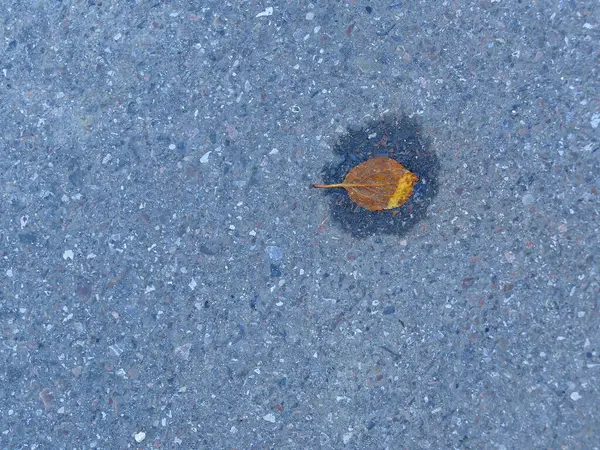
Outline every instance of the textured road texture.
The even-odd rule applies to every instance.
[[[253,449],[599,448],[600,412],[599,75],[600,7],[597,1],[378,1],[250,2],[7,0],[2,5],[0,33],[0,449],[124,448]],[[342,190],[328,192],[311,188],[377,152],[392,153],[420,177],[413,199],[398,212],[367,213],[350,203]]]

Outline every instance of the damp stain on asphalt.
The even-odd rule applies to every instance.
[[[340,228],[354,237],[361,238],[376,234],[404,235],[423,219],[431,202],[438,190],[438,176],[440,165],[437,156],[431,148],[431,140],[427,138],[419,121],[403,114],[371,122],[357,129],[349,129],[347,133],[339,137],[333,148],[334,153],[342,160],[339,164],[328,164],[322,169],[321,177],[324,184],[340,183],[352,168],[372,158],[379,156],[386,156],[397,161],[417,176],[419,180],[414,186],[413,194],[406,203],[397,209],[378,211],[369,211],[353,203],[343,189],[331,189],[324,192],[329,201],[331,217]]]

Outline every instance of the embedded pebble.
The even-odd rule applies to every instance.
[[[187,343],[182,345],[175,348],[174,351],[174,355],[177,357],[186,361],[189,360],[189,357],[192,344],[191,343]]]
[[[528,193],[522,196],[522,203],[527,206],[533,204],[535,200],[535,199],[532,194]]]
[[[267,252],[270,258],[270,259],[278,261],[282,259],[283,259],[284,253],[283,249],[281,247],[273,246],[267,246],[266,248],[266,252]]]
[[[275,423],[276,419],[275,415],[273,413],[269,413],[264,416],[263,417],[264,420],[273,423]]]
[[[138,443],[140,443],[144,441],[146,437],[146,433],[142,431],[137,433],[134,436],[135,441]]]

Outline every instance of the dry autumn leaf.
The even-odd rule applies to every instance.
[[[396,161],[384,156],[378,156],[362,163],[350,170],[342,183],[325,185],[313,184],[315,188],[345,188],[351,200],[360,206],[371,211],[377,211],[396,208],[402,205],[409,199],[413,192],[413,186],[418,181],[418,177]]]

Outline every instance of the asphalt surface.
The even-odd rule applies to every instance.
[[[600,88],[598,68],[600,9],[597,1],[368,2],[74,1],[4,1],[0,15],[0,449],[138,448],[275,449],[600,448],[599,207]],[[397,233],[363,223],[360,209],[337,210],[348,199],[314,189],[341,160],[335,146],[357,130],[365,130],[391,117],[406,118],[436,161],[435,183],[417,217],[402,209],[398,217],[415,221]],[[385,136],[366,137],[386,144]]]

